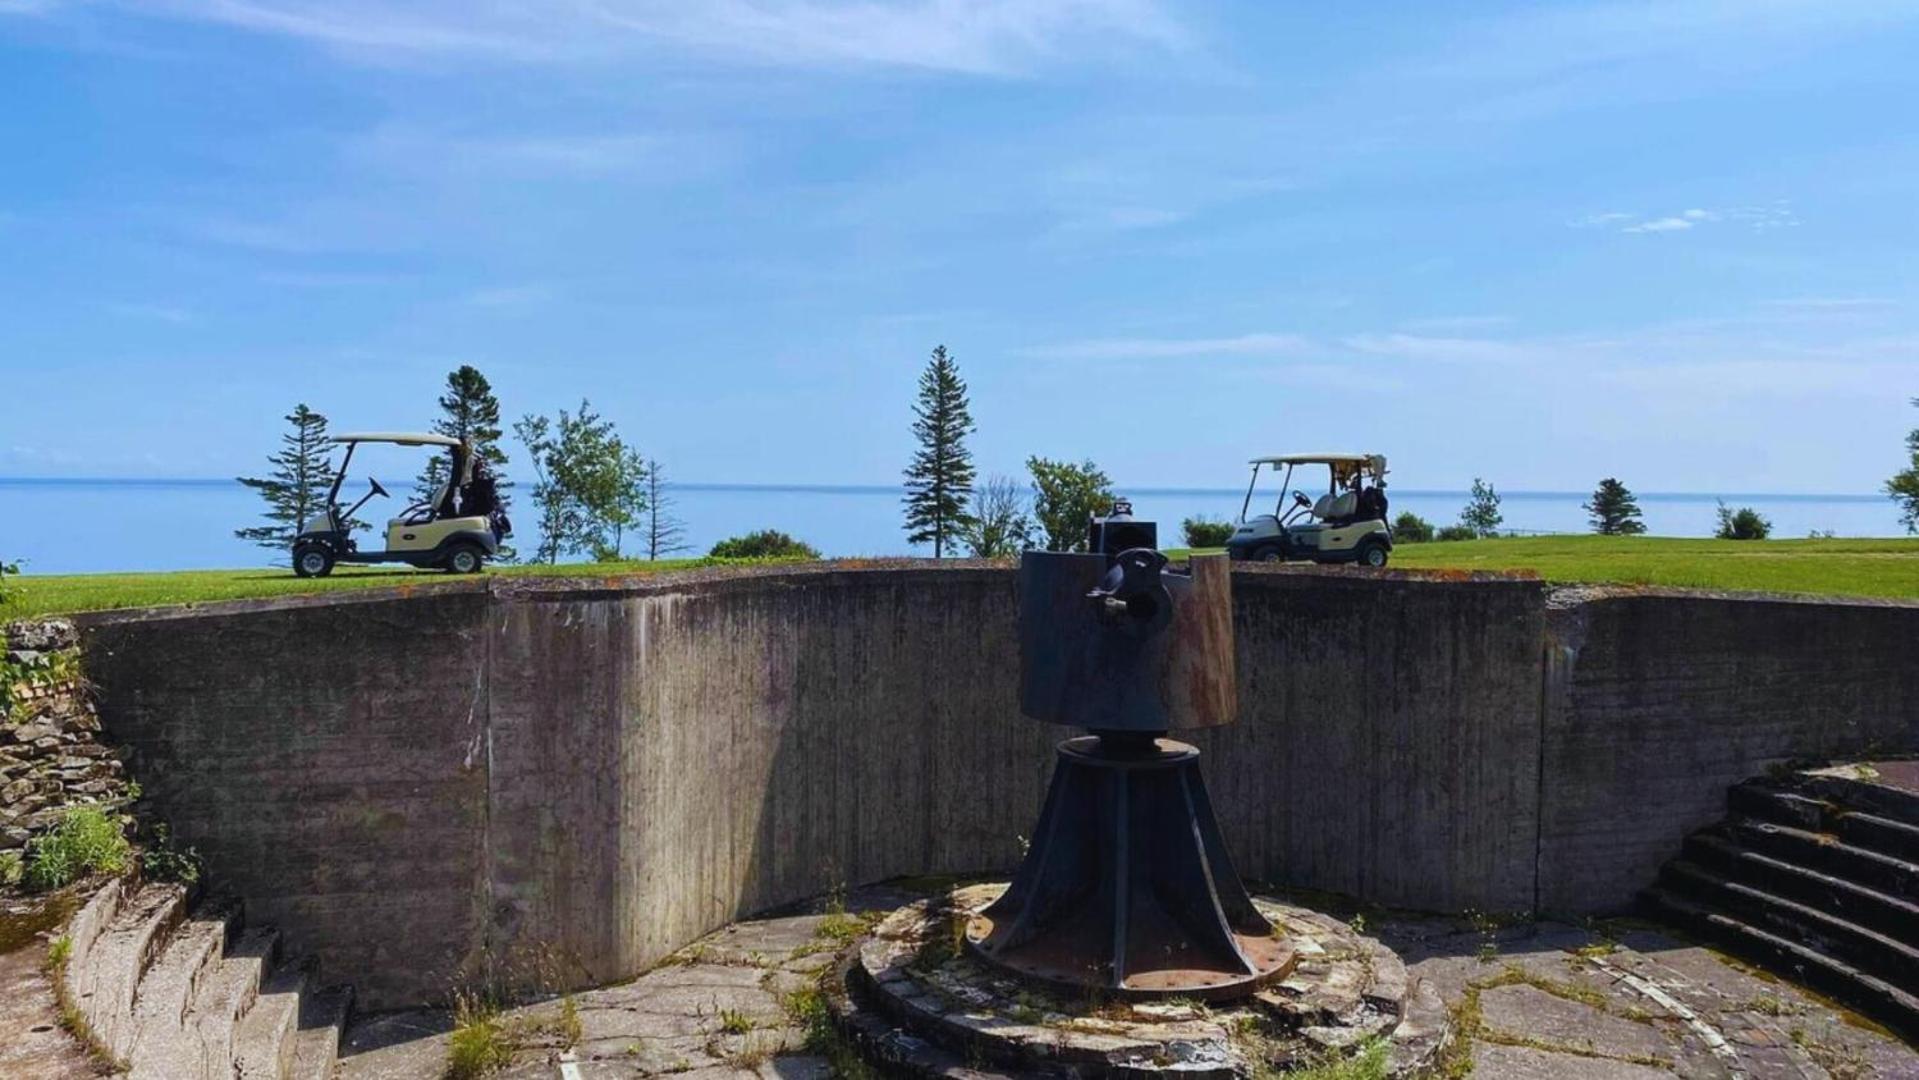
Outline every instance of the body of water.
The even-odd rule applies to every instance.
[[[78,573],[260,566],[285,558],[234,538],[234,529],[258,523],[259,496],[229,480],[0,479],[0,559],[21,562],[27,573]],[[679,484],[672,486],[673,513],[684,522],[691,553],[703,554],[720,538],[776,527],[812,544],[829,556],[928,554],[905,544],[898,487]],[[1882,495],[1654,494],[1638,495],[1651,534],[1702,537],[1712,534],[1718,497],[1735,506],[1751,506],[1774,522],[1776,538],[1792,538],[1827,529],[1841,536],[1889,536],[1901,534],[1894,505]],[[1159,521],[1164,544],[1178,544],[1178,521],[1192,515],[1232,518],[1239,513],[1244,489],[1121,488],[1140,517]],[[1501,492],[1506,528],[1545,532],[1586,532],[1585,493]],[[1392,513],[1410,509],[1438,525],[1454,522],[1467,498],[1466,492],[1391,491]],[[523,504],[514,515],[521,527],[520,546],[530,547],[533,513]],[[375,506],[361,516],[384,521],[386,508]],[[1270,507],[1274,496],[1264,493],[1255,504]]]

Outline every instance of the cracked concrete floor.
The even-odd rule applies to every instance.
[[[1432,980],[1455,1014],[1458,1041],[1448,1060],[1454,1075],[1517,1080],[1651,1080],[1673,1076],[1711,1078],[1919,1078],[1919,1050],[1799,989],[1648,924],[1616,923],[1589,928],[1549,923],[1478,930],[1456,918],[1393,916],[1376,918],[1364,929],[1401,953],[1412,974]],[[789,995],[812,984],[848,923],[816,912],[742,921],[687,947],[668,963],[630,982],[572,995],[578,1037],[569,1034],[563,1001],[551,1000],[509,1011],[501,1020],[517,1046],[502,1077],[586,1080],[663,1076],[795,1080],[833,1075],[827,1059],[809,1053]],[[445,1074],[450,1018],[442,1011],[418,1010],[356,1018],[342,1047],[341,1080],[423,1080]],[[850,911],[888,910],[921,894],[881,886],[853,894]]]

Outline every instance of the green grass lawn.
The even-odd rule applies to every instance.
[[[1919,539],[1732,541],[1646,537],[1561,536],[1400,545],[1393,551],[1392,564],[1395,568],[1529,571],[1552,582],[1608,583],[1919,599]],[[8,581],[18,594],[0,609],[0,619],[113,608],[141,607],[459,580],[440,571],[343,567],[324,579],[298,579],[288,569],[265,569],[53,576],[30,575]],[[505,575],[611,576],[715,565],[718,559],[497,567],[488,572]]]
[[[130,608],[326,592],[358,588],[413,585],[462,580],[459,576],[436,570],[341,566],[326,578],[301,579],[285,568],[79,575],[27,575],[6,581],[18,594],[0,608],[0,621],[21,617],[118,608]],[[520,576],[593,576],[624,575],[720,564],[723,560],[692,559],[548,565],[516,565],[490,568],[487,573]]]
[[[1636,584],[1711,589],[1847,595],[1919,599],[1919,538],[1745,541],[1644,537],[1557,536],[1400,545],[1393,550],[1391,566],[1412,569],[1529,570],[1552,582]]]

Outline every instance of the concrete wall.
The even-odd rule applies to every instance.
[[[1619,594],[1554,610],[1547,646],[1547,692],[1542,709],[1539,906],[1548,910],[1604,910],[1626,905],[1676,850],[1676,839],[1725,815],[1724,789],[1789,761],[1840,758],[1876,749],[1898,752],[1919,749],[1919,605],[1672,594]]]
[[[1014,574],[1000,566],[904,564],[674,575],[625,581],[466,580],[397,594],[349,594],[87,619],[88,674],[102,687],[102,718],[157,810],[206,855],[214,878],[380,1007],[440,997],[463,965],[537,946],[562,960],[568,980],[584,984],[628,976],[700,933],[749,912],[886,875],[1009,868],[1037,812],[1058,731],[1018,717]],[[1201,736],[1212,791],[1241,872],[1254,879],[1346,892],[1387,904],[1450,910],[1601,909],[1627,899],[1692,825],[1715,817],[1725,785],[1785,756],[1914,743],[1919,606],[1794,604],[1699,597],[1604,598],[1558,608],[1540,583],[1256,569],[1234,575],[1242,722]]]

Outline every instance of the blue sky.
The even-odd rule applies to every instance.
[[[477,363],[514,415],[591,400],[683,480],[889,483],[909,454],[908,397],[927,351],[945,342],[971,381],[981,467],[1011,474],[1029,453],[1093,458],[1130,484],[1232,486],[1252,453],[1340,447],[1389,453],[1402,487],[1456,489],[1481,474],[1510,489],[1584,489],[1608,473],[1649,491],[1871,491],[1897,467],[1919,380],[1919,7],[1909,3],[1666,0],[1607,4],[1157,2],[1153,0],[711,0],[472,4],[463,0],[0,0],[0,476],[218,476],[255,468],[296,400],[358,429],[423,426],[447,368]]]

